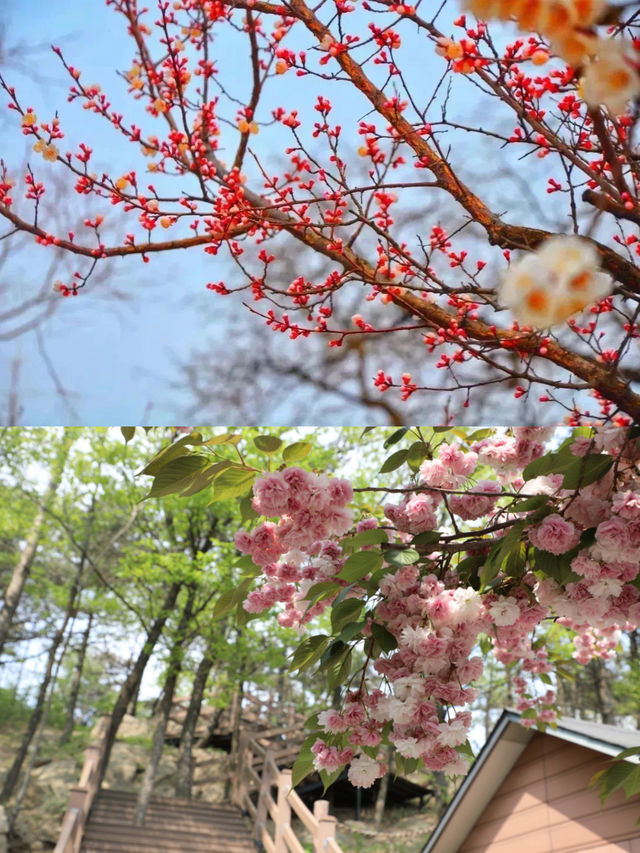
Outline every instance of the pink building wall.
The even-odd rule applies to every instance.
[[[626,801],[622,791],[617,791],[601,808],[597,791],[587,790],[591,777],[605,766],[606,756],[584,747],[565,742],[537,731],[484,813],[476,823],[458,853],[588,853],[640,853],[640,826],[635,825],[640,816],[640,795]]]

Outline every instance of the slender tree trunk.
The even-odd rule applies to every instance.
[[[158,709],[156,726],[154,732],[151,755],[146,767],[134,814],[134,826],[144,826],[147,810],[162,754],[167,726],[171,711],[176,686],[182,666],[185,634],[192,617],[196,590],[196,586],[191,586],[177,629],[174,642],[169,657],[168,672],[161,700]]]
[[[0,796],[0,802],[4,804],[12,795],[16,787],[22,767],[32,740],[42,718],[45,705],[45,700],[53,672],[57,651],[63,639],[71,614],[72,607],[68,605],[63,623],[56,633],[49,649],[45,673],[40,685],[36,704],[30,716],[26,731],[19,746],[13,762],[5,779]]]
[[[137,706],[138,704],[141,685],[141,682],[139,682],[135,690],[128,707],[127,713],[132,716],[136,716],[137,712]]]
[[[71,636],[71,629],[67,636],[67,640],[63,649],[58,659],[52,679],[48,697],[45,708],[34,739],[32,751],[14,802],[9,815],[9,833],[12,833],[15,822],[21,808],[22,803],[28,788],[33,768],[35,763],[42,738],[48,719],[61,664],[67,651]]]
[[[24,586],[34,561],[41,531],[47,509],[56,492],[60,482],[68,454],[73,441],[73,433],[65,428],[56,458],[53,463],[49,481],[41,498],[23,549],[13,571],[11,579],[5,591],[2,610],[0,610],[0,657],[6,644],[11,626],[21,597]]]
[[[591,672],[598,710],[602,718],[602,723],[615,725],[616,721],[614,700],[613,699],[605,665],[600,659],[593,659],[588,665]]]
[[[556,685],[557,703],[564,717],[568,714],[568,710],[566,698],[566,693],[564,679],[558,676],[556,678]]]
[[[632,671],[636,677],[640,671],[640,631],[634,630],[629,633],[630,648],[629,651],[629,659]],[[640,730],[640,709],[637,710],[636,717],[636,727]]]
[[[72,683],[69,697],[65,714],[65,727],[59,741],[60,746],[66,744],[70,739],[73,732],[75,711],[77,703],[89,638],[92,626],[93,617],[93,613],[89,611],[87,625],[83,634],[81,646],[78,653],[78,657]]]
[[[232,709],[232,728],[230,758],[232,769],[238,760],[239,737],[241,724],[242,710],[242,703],[244,692],[244,673],[241,668],[233,700]],[[228,799],[231,791],[231,777],[230,773],[225,782],[224,799]]]
[[[110,754],[119,727],[133,696],[138,688],[148,661],[161,634],[167,619],[176,602],[181,586],[181,582],[174,582],[170,587],[166,595],[160,614],[151,625],[144,644],[133,667],[121,688],[112,711],[110,724],[107,734],[104,753],[100,768],[99,779],[101,784],[107,768]]]
[[[450,798],[448,792],[448,781],[446,775],[441,771],[434,771],[433,774],[434,787],[435,791],[434,796],[438,817],[441,817],[446,809]]]
[[[80,560],[69,593],[63,621],[55,635],[49,650],[45,674],[41,683],[35,708],[32,713],[25,733],[12,765],[9,770],[0,795],[0,802],[6,802],[12,794],[17,783],[21,769],[31,742],[43,716],[45,700],[51,679],[58,649],[63,639],[70,620],[75,617],[78,598],[81,591],[86,558],[86,547],[88,543],[89,528]]]
[[[376,801],[374,815],[374,828],[379,831],[383,820],[391,773],[391,764],[393,756],[393,751],[392,747],[387,747],[387,760],[388,772],[381,778]]]
[[[211,646],[208,646],[198,666],[194,679],[190,701],[184,721],[180,738],[179,753],[177,768],[176,796],[186,799],[191,799],[191,791],[193,774],[192,753],[195,731],[201,708],[205,687],[214,662]]]

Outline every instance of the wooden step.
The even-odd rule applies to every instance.
[[[181,853],[255,853],[255,846],[249,837],[244,841],[238,841],[232,844],[225,840],[219,840],[214,837],[209,837],[196,839],[186,834],[179,834],[175,837],[170,838],[160,832],[149,832],[143,836],[135,835],[116,836],[110,833],[87,835],[84,840],[81,850],[85,853],[99,849],[107,851],[119,851],[119,853],[173,853],[177,851]]]
[[[89,817],[82,846],[82,853],[254,853],[255,846],[239,809],[233,806],[167,798],[151,798],[144,827],[133,827],[133,818],[137,794],[104,789],[99,792]]]
[[[187,818],[168,818],[157,815],[151,815],[147,814],[144,826],[171,831],[202,832],[214,833],[220,837],[227,837],[232,839],[248,830],[244,823],[225,823],[212,820],[195,820]],[[116,824],[132,830],[135,828],[133,822],[133,813],[124,814],[112,813],[105,813],[91,814],[91,827],[98,826]]]
[[[210,804],[202,801],[174,800],[162,801],[151,798],[147,811],[167,815],[177,814],[221,820],[241,820],[241,812],[235,807],[223,804]],[[94,804],[94,811],[105,810],[127,811],[135,809],[136,801],[136,795],[132,794],[125,797],[105,797],[101,791]]]

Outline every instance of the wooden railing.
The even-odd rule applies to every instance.
[[[88,746],[85,750],[85,758],[78,786],[71,788],[69,803],[63,821],[60,836],[53,853],[79,853],[86,821],[92,804],[98,789],[99,779],[99,766],[104,753],[110,721],[110,716],[106,715],[100,718],[98,726],[98,736],[96,742]]]
[[[296,815],[311,834],[313,845],[313,853],[343,853],[335,838],[336,818],[328,813],[329,802],[325,800],[317,800],[311,813],[292,786],[291,769],[280,770],[275,762],[275,749],[262,747],[250,733],[244,732],[240,735],[232,792],[232,801],[249,814],[254,822],[254,840],[269,853],[306,853],[291,824],[292,813]],[[275,788],[277,792],[275,799],[272,792]],[[269,820],[273,828],[269,831]]]

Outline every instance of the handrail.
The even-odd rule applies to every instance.
[[[292,811],[311,833],[314,853],[344,853],[335,840],[336,817],[329,815],[329,803],[325,799],[314,802],[313,814],[292,787],[291,770],[280,770],[277,765],[273,748],[265,749],[256,739],[264,740],[262,733],[251,734],[245,731],[240,734],[232,793],[233,802],[254,818],[254,840],[264,847],[267,853],[302,853],[303,847],[291,825]],[[267,824],[270,819],[273,825],[273,835],[268,831]],[[272,795],[272,788],[277,788],[277,800]],[[262,766],[258,773],[255,768],[256,764]],[[257,803],[251,798],[257,793]]]
[[[99,768],[106,748],[107,736],[111,719],[109,715],[103,715],[99,721],[97,731],[97,741],[86,748],[84,762],[80,777],[79,784],[71,789],[68,807],[64,816],[58,841],[54,849],[54,853],[79,853],[87,818],[98,789],[99,779]]]

